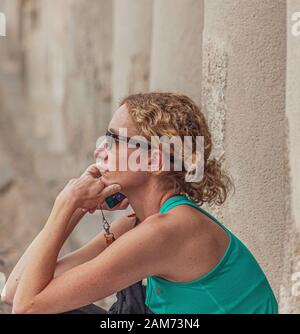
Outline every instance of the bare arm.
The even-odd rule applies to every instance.
[[[158,223],[145,220],[142,224],[124,234],[97,256],[93,259],[69,270],[53,279],[53,265],[51,261],[55,260],[55,252],[51,260],[49,250],[59,249],[61,244],[59,234],[62,227],[59,216],[55,215],[55,221],[51,221],[46,227],[42,242],[35,250],[35,259],[26,268],[14,297],[13,313],[59,313],[74,309],[91,303],[106,297],[146,277],[153,275],[159,275],[168,262],[168,250],[166,246],[167,235]]]
[[[103,232],[101,232],[85,245],[78,249],[58,259],[55,271],[54,277],[56,277],[68,270],[76,266],[86,262],[92,259],[104,250],[106,246]],[[32,256],[32,250],[35,244],[39,242],[40,232],[31,243],[14,268],[9,277],[3,290],[1,298],[4,303],[11,305],[13,304],[13,300],[18,284],[18,283],[26,265],[27,260]],[[134,226],[135,218],[133,217],[122,216],[114,221],[111,226],[111,230],[117,239],[121,235],[129,230]],[[74,213],[69,223],[65,238],[71,233],[77,224],[85,214],[81,209],[77,209]]]
[[[85,245],[78,249],[68,254],[61,258],[57,261],[57,265],[55,271],[54,278],[60,275],[66,271],[76,266],[91,260],[102,252],[106,247],[106,242],[104,236],[104,232],[102,231]],[[134,217],[123,216],[116,219],[112,224],[110,229],[113,234],[117,238],[134,227],[135,219]]]
[[[1,295],[1,299],[4,303],[12,305],[13,300],[16,289],[21,276],[27,263],[28,259],[32,257],[32,249],[36,246],[34,246],[40,238],[41,232],[40,232],[31,243],[19,260],[15,266],[13,270],[9,276]],[[77,209],[74,213],[70,221],[66,230],[65,237],[64,235],[66,241],[67,236],[72,232],[74,228],[81,219],[85,214],[81,209]]]

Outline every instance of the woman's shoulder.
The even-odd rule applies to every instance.
[[[162,213],[159,212],[149,217],[144,221],[156,227],[164,230],[170,232],[179,228],[179,226],[183,226],[187,229],[195,227],[195,222],[200,223],[205,221],[205,216],[200,211],[196,210],[190,206],[186,205],[181,205],[173,208],[169,211]]]
[[[150,234],[155,237],[158,242],[161,242],[162,247],[178,247],[179,242],[182,246],[186,237],[189,242],[191,240],[191,236],[200,240],[202,234],[204,238],[207,237],[208,232],[205,227],[205,217],[191,207],[180,205],[167,212],[163,213],[158,212],[148,217],[139,223],[135,228],[136,232],[142,235],[145,234]]]
[[[213,222],[199,211],[193,209],[192,207],[180,205],[165,213],[155,215],[149,220],[161,235],[161,244],[163,244],[163,252],[166,252],[168,261],[159,276],[175,281],[191,281],[205,274],[215,266],[220,260],[224,254],[229,243],[229,238],[225,231],[217,224]]]

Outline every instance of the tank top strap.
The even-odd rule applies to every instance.
[[[172,209],[173,208],[179,205],[186,204],[196,208],[219,225],[229,233],[231,234],[231,233],[221,222],[208,212],[200,206],[193,201],[188,198],[184,195],[176,195],[169,198],[164,202],[160,208],[159,212],[161,213],[165,213]]]

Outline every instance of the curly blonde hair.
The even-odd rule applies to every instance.
[[[174,171],[166,172],[169,178],[180,193],[185,195],[201,206],[205,201],[210,205],[214,204],[221,205],[225,202],[230,189],[235,187],[230,177],[222,170],[220,161],[216,159],[209,159],[212,149],[212,138],[205,118],[199,107],[187,96],[179,94],[166,92],[151,92],[134,94],[124,97],[118,106],[125,104],[127,108],[132,121],[139,133],[150,141],[152,136],[179,136],[183,138],[191,135],[193,142],[192,154],[194,159],[195,152],[194,141],[196,141],[196,136],[204,136],[204,175],[200,182],[186,182],[185,177],[186,171]]]

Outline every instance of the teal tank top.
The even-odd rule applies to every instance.
[[[196,208],[209,217],[218,224],[228,233],[230,240],[227,248],[222,258],[213,269],[203,276],[193,281],[187,282],[173,282],[157,276],[153,276],[147,277],[146,290],[146,298],[145,303],[154,314],[278,314],[278,305],[276,299],[269,283],[264,273],[255,258],[246,246],[230,231],[214,217],[194,202],[183,195],[176,195],[166,200],[160,208],[160,213],[164,213],[181,204],[186,204]]]

